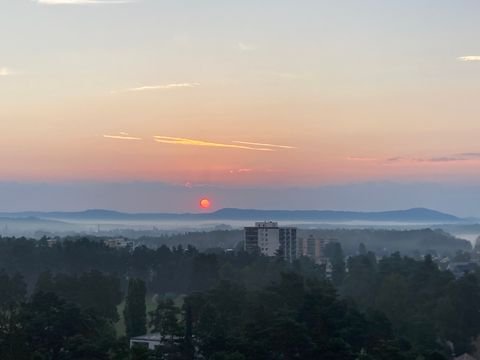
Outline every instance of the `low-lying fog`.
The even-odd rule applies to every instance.
[[[252,221],[241,220],[203,221],[112,221],[59,220],[50,219],[26,218],[22,219],[0,219],[0,236],[25,236],[38,238],[44,236],[84,234],[126,236],[124,237],[148,236],[195,231],[230,230],[241,229],[245,226],[253,225]],[[463,224],[459,225],[451,224],[408,223],[390,222],[367,222],[355,221],[336,223],[315,222],[307,221],[280,221],[280,226],[295,226],[302,229],[361,229],[365,228],[374,229],[391,229],[400,230],[429,228],[436,229],[441,229],[457,237],[468,240],[473,244],[480,234],[480,224]],[[260,222],[268,219],[259,219]]]

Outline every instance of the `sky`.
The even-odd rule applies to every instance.
[[[261,207],[272,203],[261,198],[265,188],[272,190],[273,199],[285,189],[306,190],[370,183],[435,184],[465,191],[480,181],[480,46],[478,41],[480,2],[473,0],[334,1],[330,0],[203,0],[0,0],[0,181],[6,189],[10,184],[46,184],[50,186],[95,186],[100,190],[107,184],[164,184],[188,199],[191,189],[236,189],[236,195],[243,189],[258,189],[245,205],[241,195],[224,196],[218,205]],[[161,201],[157,207],[131,200],[115,206],[124,209],[169,210]],[[394,207],[404,202],[385,203],[385,196],[379,193],[378,206]],[[350,202],[333,204],[329,207],[358,207],[354,196]],[[194,205],[180,202],[171,208],[190,211]],[[414,191],[406,205],[422,205]],[[53,198],[50,206],[75,208]],[[32,201],[24,204],[25,210],[42,206]],[[314,206],[306,201],[294,203],[297,208]],[[92,207],[102,204],[92,201],[81,206]],[[123,198],[120,189],[110,197]],[[19,208],[14,201],[3,206]],[[480,208],[469,210],[480,215]]]

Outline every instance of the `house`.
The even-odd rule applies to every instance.
[[[155,350],[156,347],[160,346],[163,342],[163,338],[161,334],[159,333],[151,333],[153,334],[144,335],[136,337],[131,338],[130,341],[130,348],[131,348],[137,345],[142,346],[149,349],[150,350]]]
[[[460,356],[455,358],[454,360],[476,360],[475,358],[470,355],[466,353]]]
[[[134,245],[132,241],[128,241],[122,238],[117,238],[113,239],[108,239],[104,240],[104,243],[107,247],[117,249],[128,248],[133,249]]]
[[[47,239],[47,246],[50,248],[54,247],[58,242],[58,240],[56,239]]]
[[[174,336],[163,336],[159,333],[151,333],[153,334],[148,334],[136,337],[130,338],[130,348],[133,348],[135,346],[141,346],[149,349],[150,350],[155,350],[158,346],[168,345],[168,343],[172,341],[175,342],[181,341],[184,337]]]

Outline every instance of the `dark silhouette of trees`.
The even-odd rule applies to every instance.
[[[119,321],[119,316],[117,310],[117,306],[122,302],[123,298],[121,287],[120,279],[114,276],[102,273],[96,270],[93,270],[79,275],[60,274],[52,275],[52,272],[47,271],[40,274],[35,288],[35,292],[52,292],[56,294],[60,297],[70,302],[75,303],[81,307],[89,310],[113,322]]]
[[[332,272],[331,277],[334,284],[338,286],[341,285],[345,277],[345,262],[344,258],[345,258],[341,244],[337,242],[329,242],[325,247],[325,254],[331,264],[332,268]]]
[[[406,360],[420,358],[432,360],[446,359],[450,355],[449,342],[453,343],[456,354],[472,351],[472,342],[480,333],[480,270],[456,279],[450,271],[441,271],[432,256],[417,254],[416,260],[397,253],[378,257],[357,244],[365,239],[356,240],[355,256],[346,256],[339,242],[331,242],[325,250],[332,267],[331,282],[325,267],[305,257],[290,264],[278,258],[253,255],[241,252],[227,253],[216,251],[201,253],[191,246],[127,249],[111,249],[96,239],[71,239],[49,246],[46,240],[10,239],[0,238],[0,267],[7,269],[0,272],[0,359],[129,359],[194,359],[194,351],[209,359],[389,359]],[[147,333],[146,296],[155,295],[160,299],[149,320],[150,331],[161,332],[167,341],[154,353],[135,348],[131,353],[127,341],[129,337]],[[116,308],[125,299],[125,308],[123,314],[127,330],[127,339],[116,338],[113,325],[120,318]]]
[[[137,279],[130,279],[128,283],[128,287],[124,312],[124,316],[126,329],[126,333],[129,338],[137,336],[144,335],[147,331],[146,306],[145,300],[146,296],[146,287],[144,281]]]

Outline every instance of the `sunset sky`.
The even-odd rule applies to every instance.
[[[471,0],[334,1],[320,0],[203,0],[0,0],[0,128],[1,134],[0,183],[100,183],[157,182],[188,188],[198,186],[247,187],[286,187],[307,188],[369,182],[429,182],[471,186],[480,180],[480,2]]]

